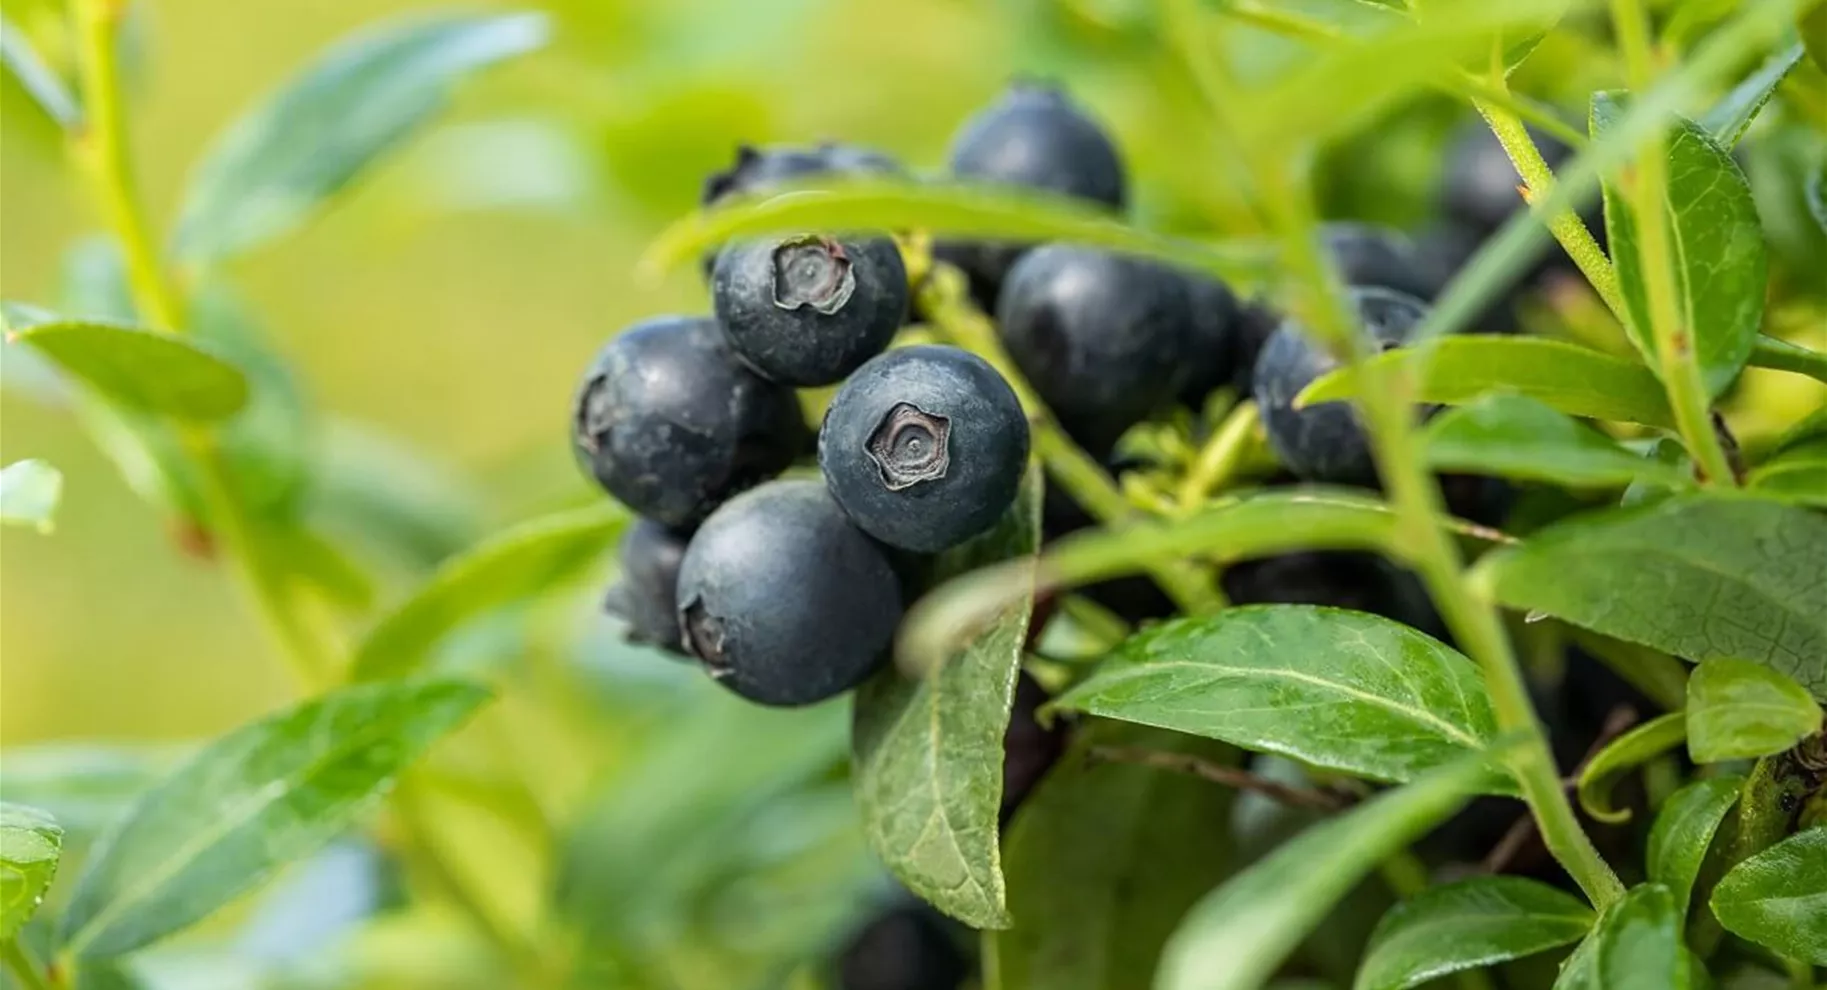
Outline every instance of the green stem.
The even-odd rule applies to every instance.
[[[1103,467],[1067,436],[1003,350],[988,319],[967,302],[963,274],[948,266],[936,264],[917,290],[916,305],[935,330],[955,344],[984,358],[1007,380],[1029,414],[1034,452],[1054,482],[1100,523],[1114,523],[1133,517],[1132,507]],[[1205,614],[1225,606],[1223,597],[1209,577],[1185,560],[1151,564],[1148,573],[1186,614]]]
[[[1683,326],[1666,204],[1668,175],[1664,132],[1660,128],[1638,147],[1635,171],[1621,177],[1635,217],[1650,327],[1645,328],[1654,342],[1655,358],[1681,437],[1708,484],[1733,485],[1736,478],[1714,428],[1710,412],[1710,400],[1692,349],[1694,328]],[[1647,17],[1639,0],[1611,0],[1612,19],[1633,92],[1648,90],[1653,73]]]
[[[1197,458],[1183,480],[1176,496],[1180,512],[1189,512],[1197,510],[1209,496],[1234,478],[1250,452],[1255,433],[1260,423],[1259,411],[1254,401],[1246,400],[1235,406],[1200,451]]]
[[[1617,319],[1622,323],[1628,319],[1615,268],[1578,215],[1570,209],[1562,209],[1544,219],[1547,227]],[[1539,203],[1551,195],[1555,186],[1554,175],[1523,123],[1517,116],[1491,101],[1480,99],[1473,103],[1490,127],[1526,184],[1526,198],[1531,203]]]
[[[4,964],[5,969],[13,974],[23,990],[53,990],[54,985],[48,977],[43,975],[16,939],[9,939],[0,944],[0,964]]]

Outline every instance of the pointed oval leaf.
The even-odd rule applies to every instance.
[[[74,129],[80,122],[81,112],[75,99],[65,82],[45,63],[24,33],[4,16],[0,16],[0,63],[19,83],[24,90],[50,119],[66,130]]]
[[[1496,735],[1496,720],[1481,676],[1472,661],[1422,632],[1376,615],[1316,606],[1270,605],[1232,608],[1210,616],[1168,621],[1138,634],[1119,647],[1092,675],[1053,702],[1057,708],[1176,730],[1291,757],[1314,766],[1385,781],[1404,781],[1485,748]],[[1486,789],[1511,794],[1511,783],[1493,772]]]
[[[737,200],[675,222],[651,244],[640,268],[653,274],[684,264],[733,239],[783,231],[823,230],[828,232],[921,230],[937,235],[989,237],[1014,241],[1067,241],[1147,256],[1227,277],[1262,274],[1267,252],[1255,245],[1214,245],[1150,232],[1126,224],[1085,201],[1028,189],[847,179],[827,187],[791,189],[765,199]]]
[[[1505,606],[1544,613],[1613,637],[1639,643],[1696,661],[1725,657],[1755,660],[1796,679],[1817,698],[1827,698],[1827,546],[1827,520],[1803,510],[1766,501],[1722,495],[1678,495],[1646,505],[1581,514],[1534,535],[1522,546],[1502,549],[1482,559],[1473,574],[1476,584]]]
[[[189,183],[175,238],[174,252],[185,261],[207,263],[241,252],[292,230],[375,159],[396,145],[440,108],[452,87],[466,74],[542,46],[549,34],[546,20],[537,14],[449,18],[394,25],[343,42],[234,124],[206,156]]]
[[[80,379],[108,399],[127,407],[196,422],[220,421],[239,411],[248,400],[249,386],[241,370],[196,340],[121,324],[78,320],[57,320],[13,332],[16,339],[34,348],[69,374]]]
[[[1665,193],[1680,323],[1676,331],[1688,340],[1692,356],[1711,395],[1716,396],[1735,380],[1750,356],[1762,322],[1768,278],[1767,248],[1748,181],[1728,150],[1697,124],[1678,117],[1667,141],[1667,187]],[[1603,186],[1608,239],[1628,317],[1627,328],[1638,347],[1653,362],[1656,349],[1635,219],[1615,182]],[[1593,97],[1590,113],[1594,138],[1603,137],[1622,115],[1619,94],[1600,92]]]
[[[136,803],[132,811],[101,842],[79,880],[60,930],[65,950],[78,957],[107,957],[132,951],[202,919],[283,866],[319,848],[344,831],[430,744],[460,724],[490,696],[484,688],[468,682],[444,680],[365,685],[342,689],[233,732],[212,743]]]
[[[870,844],[901,883],[942,911],[980,930],[1007,928],[1010,923],[998,836],[1004,742],[1017,674],[1031,616],[1034,557],[1039,545],[1042,486],[1038,469],[1031,465],[1019,497],[996,528],[941,557],[941,576],[1012,558],[1029,572],[1028,593],[1007,604],[997,618],[936,667],[914,677],[892,666],[861,686],[854,696],[853,771],[857,802]]]
[[[33,527],[41,532],[51,532],[55,512],[61,496],[63,481],[62,473],[47,462],[35,458],[16,462],[0,469],[0,522]]]
[[[1693,761],[1701,764],[1760,757],[1787,750],[1802,739],[1822,730],[1823,710],[1804,687],[1779,672],[1756,662],[1722,658],[1703,662],[1689,677],[1686,708],[1688,748]]]
[[[629,519],[625,510],[612,502],[542,517],[507,528],[446,562],[409,598],[377,623],[354,651],[350,677],[359,682],[406,675],[422,667],[437,644],[455,628],[494,609],[540,594],[575,578],[595,563],[618,537]]]
[[[1583,809],[1596,820],[1609,823],[1618,823],[1630,819],[1630,810],[1611,807],[1611,790],[1624,774],[1679,745],[1684,737],[1686,728],[1683,713],[1676,712],[1663,715],[1628,731],[1603,748],[1589,760],[1578,781],[1577,795]]]
[[[1592,932],[1565,965],[1554,990],[1690,990],[1693,964],[1681,938],[1682,917],[1675,909],[1675,901],[1666,887],[1652,883],[1633,888],[1603,914]]]
[[[1691,477],[1677,468],[1635,454],[1602,433],[1538,401],[1517,395],[1491,394],[1437,416],[1427,427],[1425,455],[1430,466],[1438,470],[1477,472],[1575,487],[1624,487],[1639,478],[1678,488],[1691,487]]]
[[[1648,840],[1646,863],[1649,879],[1668,887],[1673,897],[1677,915],[1686,918],[1690,896],[1707,853],[1721,824],[1739,798],[1746,779],[1738,774],[1695,781],[1672,794],[1658,812]]]
[[[63,831],[50,815],[36,808],[0,802],[0,943],[13,938],[36,912],[55,876],[62,855]]]
[[[1722,925],[1733,933],[1771,949],[1784,956],[1815,966],[1827,965],[1827,828],[1817,827],[1794,834],[1732,868],[1714,890],[1709,904]]]
[[[1483,760],[1472,758],[1442,767],[1401,788],[1385,792],[1336,817],[1314,825],[1203,898],[1182,921],[1165,948],[1154,985],[1159,990],[1253,990],[1263,984],[1330,909],[1376,865],[1454,813],[1489,777]]]
[[[1535,400],[1570,415],[1656,426],[1674,425],[1663,387],[1653,373],[1642,365],[1570,343],[1532,336],[1446,336],[1418,348],[1392,350],[1370,359],[1380,373],[1389,366],[1406,365],[1419,370],[1414,385],[1418,401],[1456,405],[1466,404],[1493,391],[1507,391]],[[1318,378],[1296,397],[1297,407],[1355,397],[1366,378],[1356,366],[1346,366]]]
[[[1490,876],[1430,888],[1391,909],[1376,926],[1354,986],[1358,990],[1403,990],[1452,973],[1499,964],[1577,942],[1590,930],[1596,917],[1590,907],[1571,894],[1522,877]]]
[[[1165,941],[1186,911],[1224,876],[1230,849],[1219,824],[1226,820],[1233,793],[1193,776],[1091,757],[1096,746],[1131,746],[1216,760],[1237,751],[1218,743],[1177,733],[1102,721],[1092,723],[1019,811],[1005,841],[1005,869],[1014,928],[992,934],[985,983],[1006,990],[1108,990],[1148,986]]]

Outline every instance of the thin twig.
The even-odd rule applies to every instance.
[[[1186,774],[1228,787],[1257,793],[1288,806],[1331,812],[1343,809],[1348,803],[1343,797],[1320,790],[1291,786],[1238,769],[1217,764],[1190,754],[1125,746],[1093,746],[1088,754],[1094,762],[1129,763]]]
[[[1599,733],[1571,774],[1562,779],[1563,788],[1570,791],[1576,787],[1581,776],[1599,752],[1638,721],[1638,714],[1632,706],[1621,703],[1608,713]],[[1483,867],[1487,873],[1500,873],[1512,863],[1530,839],[1536,835],[1535,819],[1532,814],[1525,813],[1509,828],[1485,859]]]

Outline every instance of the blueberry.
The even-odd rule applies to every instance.
[[[732,348],[744,363],[770,381],[797,386],[827,385],[839,381],[886,347],[906,318],[909,293],[903,260],[892,239],[883,238],[837,240],[815,235],[732,243],[719,254],[711,277],[715,311]]]
[[[679,570],[687,540],[686,536],[650,520],[642,519],[635,522],[624,535],[619,548],[620,576],[606,603],[606,610],[626,621],[628,641],[655,646],[676,654],[684,655],[677,615],[676,593]]]
[[[1176,399],[1191,376],[1195,341],[1193,310],[1186,278],[1178,271],[1144,259],[1071,245],[1047,245],[1027,253],[1010,272],[996,310],[1001,338],[1011,357],[1070,433],[1095,452],[1107,451],[1122,433],[1159,406]]]
[[[1231,337],[1231,352],[1232,384],[1242,395],[1249,395],[1253,390],[1254,371],[1260,352],[1284,320],[1283,314],[1265,298],[1258,297],[1242,304],[1234,321]]]
[[[767,705],[803,705],[829,698],[857,685],[886,660],[903,609],[900,584],[884,551],[850,523],[821,483],[809,480],[780,480],[763,485],[729,501],[708,518],[689,542],[681,565],[678,586],[679,617],[687,647],[713,677],[740,696]]]
[[[969,352],[942,346],[913,346],[890,351],[866,363],[843,385],[829,406],[819,438],[819,462],[834,498],[856,525],[880,541],[905,550],[929,553],[949,548],[993,526],[1014,501],[1027,460],[1030,438],[1026,418],[1012,389],[990,365]]]
[[[1019,673],[1015,688],[1010,720],[1004,735],[1003,788],[1000,817],[1005,824],[1061,756],[1066,742],[1066,734],[1061,722],[1044,727],[1037,718],[1037,710],[1050,699],[1044,688],[1024,671]]]
[[[1351,222],[1335,222],[1324,225],[1321,232],[1323,241],[1345,283],[1352,286],[1389,288],[1422,299],[1431,299],[1435,287],[1417,262],[1414,244],[1400,232],[1375,225]]]
[[[604,489],[639,514],[671,527],[690,526],[732,495],[781,472],[806,448],[806,428],[793,392],[753,374],[736,360],[713,319],[666,315],[638,323],[612,338],[597,355],[577,394],[572,423],[573,447],[580,461]]]
[[[971,968],[953,923],[923,903],[907,897],[907,901],[879,913],[854,934],[838,956],[837,990],[958,990],[966,985]]]
[[[1181,394],[1182,403],[1198,411],[1208,395],[1217,388],[1231,384],[1236,376],[1235,355],[1240,309],[1238,301],[1228,286],[1220,280],[1193,273],[1185,273],[1192,313],[1192,337],[1189,379]]]
[[[728,168],[713,174],[705,180],[700,203],[707,207],[733,197],[763,194],[811,176],[831,173],[844,174],[896,174],[903,170],[892,158],[873,150],[826,143],[816,147],[785,146],[760,148],[749,145],[738,145],[735,162]]]
[[[1118,151],[1105,130],[1058,88],[1018,81],[998,101],[973,116],[954,139],[949,160],[952,175],[969,181],[1022,186],[1086,200],[1121,211],[1126,201],[1126,179]],[[935,257],[959,266],[970,279],[973,294],[985,311],[994,308],[1005,275],[1027,246],[1014,242],[940,242],[934,246]]]
[[[1259,406],[1269,444],[1285,466],[1303,480],[1375,485],[1376,473],[1369,442],[1351,407],[1345,403],[1325,403],[1296,411],[1293,399],[1312,381],[1337,367],[1339,362],[1306,334],[1301,326],[1289,319],[1272,335],[1259,355],[1253,378],[1254,395]],[[1353,289],[1349,296],[1365,329],[1383,350],[1402,345],[1426,315],[1427,306],[1412,297],[1381,288]]]

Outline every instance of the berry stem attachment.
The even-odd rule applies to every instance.
[[[1034,453],[1054,482],[1102,524],[1118,523],[1134,515],[1130,504],[1102,466],[1066,435],[1001,348],[990,320],[968,301],[965,278],[955,267],[935,262],[929,267],[911,266],[928,273],[915,290],[915,307],[939,336],[983,358],[1005,378],[1029,414]],[[1149,574],[1186,614],[1205,614],[1224,607],[1226,600],[1206,574],[1187,561],[1167,561],[1150,565]]]

